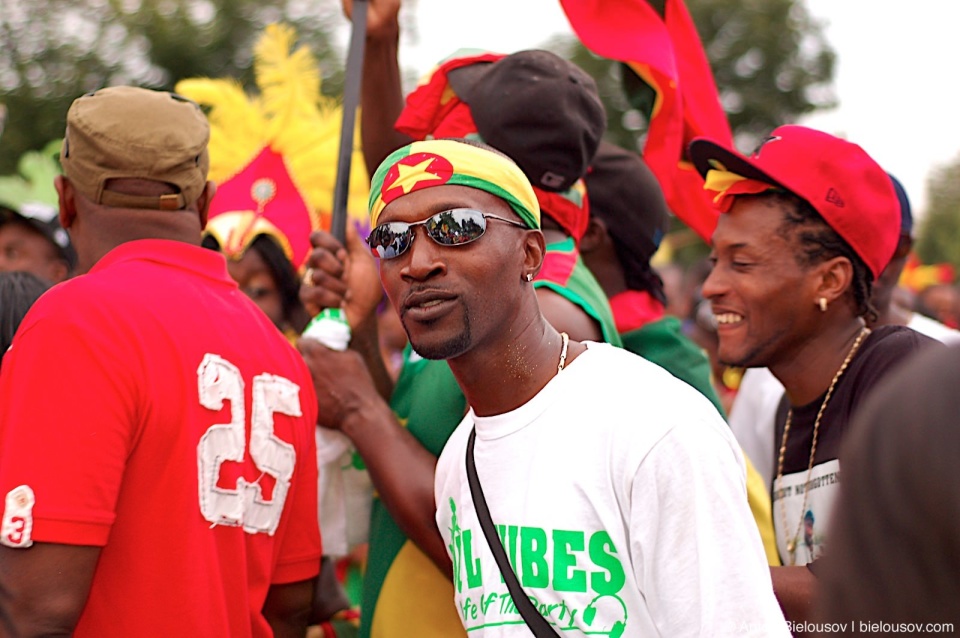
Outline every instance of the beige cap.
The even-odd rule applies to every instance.
[[[174,210],[182,209],[198,200],[206,184],[209,165],[208,151],[209,127],[206,117],[196,103],[176,94],[128,86],[118,86],[99,90],[76,99],[68,111],[65,138],[60,157],[64,173],[81,193],[93,201],[110,207]],[[158,196],[135,196],[104,189],[108,179],[138,178],[167,183],[178,189],[178,193]]]

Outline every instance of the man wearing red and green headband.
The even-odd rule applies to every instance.
[[[398,62],[399,0],[369,1],[362,95],[361,141],[370,174],[390,153],[414,140],[447,137],[464,137],[483,140],[516,160],[531,183],[542,213],[541,228],[547,240],[547,257],[533,282],[542,310],[551,323],[574,338],[621,343],[604,293],[579,256],[577,241],[586,227],[588,212],[583,177],[607,122],[592,78],[573,65],[543,50],[509,55],[485,53],[462,54],[443,62],[429,80],[403,100]],[[463,632],[449,605],[449,582],[435,569],[404,521],[393,518],[382,494],[374,501],[368,569],[365,574],[361,636],[400,638],[411,635],[447,637]],[[395,387],[380,369],[377,336],[362,333],[371,313],[356,312],[361,331],[354,325],[354,343],[369,343],[367,362],[397,418],[412,433],[426,453],[436,457],[466,410],[466,401],[445,361],[423,360],[409,350]],[[413,606],[421,610],[410,626],[401,624]],[[350,292],[354,298],[361,294],[354,282]],[[348,306],[359,308],[356,298]]]
[[[524,636],[530,633],[513,601],[535,599],[539,615],[559,634],[602,633],[609,635],[693,635],[706,626],[750,636],[788,636],[773,593],[760,540],[747,505],[742,454],[718,412],[703,395],[655,365],[610,344],[570,340],[545,321],[532,284],[546,253],[536,197],[521,171],[506,157],[491,148],[457,139],[413,143],[388,156],[372,178],[370,250],[379,257],[379,278],[417,354],[446,361],[469,407],[436,461],[406,429],[398,426],[389,407],[377,394],[359,353],[336,352],[306,338],[299,343],[318,390],[320,424],[341,430],[356,444],[389,511],[451,580],[454,605],[446,604],[470,635]],[[346,253],[313,252],[311,263],[322,271],[331,303],[370,265],[359,239],[351,232]],[[495,530],[488,543],[477,513],[477,488],[468,485],[465,458],[473,458]],[[511,597],[490,547],[504,547],[523,592]],[[391,629],[412,635],[422,610],[409,608]],[[423,598],[435,593],[412,571],[406,585]],[[332,261],[347,265],[338,275]],[[342,300],[349,317],[351,300]],[[425,524],[435,515],[436,528]]]

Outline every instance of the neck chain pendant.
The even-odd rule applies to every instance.
[[[788,541],[786,548],[788,553],[789,559],[789,565],[793,567],[796,563],[796,540],[795,538]]]

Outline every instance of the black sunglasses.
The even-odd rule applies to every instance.
[[[373,254],[381,259],[391,259],[399,256],[408,250],[414,239],[414,228],[423,225],[427,234],[434,242],[443,246],[458,246],[468,244],[482,237],[485,232],[488,219],[501,221],[527,230],[526,224],[484,213],[475,209],[458,208],[440,212],[418,223],[390,222],[379,225],[372,230],[367,240]]]

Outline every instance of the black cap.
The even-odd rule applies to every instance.
[[[512,158],[521,168],[533,185],[548,191],[565,191],[584,175],[593,158],[606,127],[606,116],[594,79],[575,65],[545,50],[526,50],[509,55],[495,62],[478,63],[453,70],[448,75],[448,81],[457,95],[468,104],[479,134],[484,141]]]
[[[69,266],[70,272],[76,267],[77,257],[72,245],[68,234],[59,223],[59,215],[57,209],[47,204],[36,202],[20,204],[17,211],[0,205],[0,225],[11,222],[21,223],[34,229],[52,243],[58,251],[59,257]]]
[[[603,141],[585,178],[591,216],[603,220],[613,241],[620,261],[625,264],[646,265],[657,250],[668,227],[670,212],[657,178],[639,155]]]

